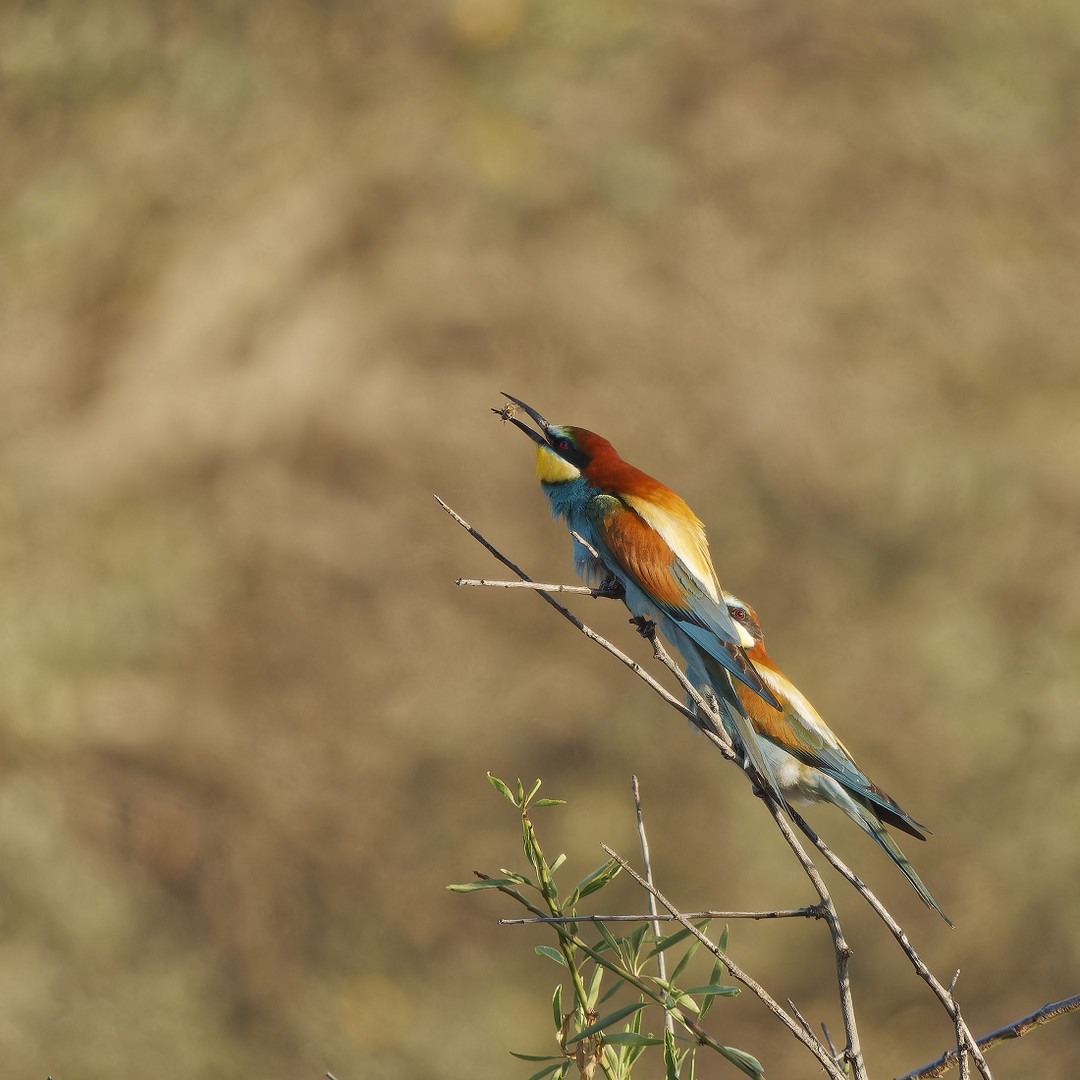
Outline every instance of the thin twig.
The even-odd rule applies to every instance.
[[[803,1027],[805,1031],[813,1037],[817,1038],[812,1027],[789,996],[786,1000],[789,1008],[792,1014]],[[834,1058],[837,1056],[834,1048],[826,1044],[826,1047]]]
[[[729,955],[698,929],[689,918],[677,910],[661,892],[643,878],[629,863],[606,844],[602,844],[603,849],[636,883],[655,897],[675,918],[688,931],[707,949],[723,963],[732,977],[746,986],[815,1057],[834,1080],[844,1080],[844,1074],[830,1055],[828,1050],[812,1033],[807,1031],[783,1009],[781,1005],[759,984],[731,959]]]
[[[566,923],[640,923],[655,920],[660,922],[677,920],[672,914],[640,914],[584,915],[510,919],[499,919],[497,924],[506,926]],[[695,920],[733,920],[737,919],[758,920],[767,920],[791,918],[820,918],[824,915],[819,905],[792,909],[782,909],[766,911],[719,911],[715,910],[683,913],[684,917]]]
[[[632,777],[632,791],[635,807],[638,834],[646,880],[651,886],[653,882],[649,849],[643,818],[638,779],[635,773]],[[648,900],[651,927],[654,935],[658,940],[661,936],[660,925],[657,917],[657,908],[655,896],[649,891]],[[656,954],[658,975],[663,985],[667,985],[666,953],[660,949]],[[674,1035],[674,1021],[669,1011],[665,1009],[664,1016],[665,1030]]]
[[[599,559],[599,554],[595,547],[586,539],[576,531],[570,529],[571,536],[585,548],[594,559]]]
[[[957,1019],[954,1025],[956,1034],[956,1042],[958,1054],[959,1074],[960,1080],[970,1080],[970,1061],[967,1051],[962,1023],[958,1015]],[[961,970],[957,968],[947,986],[947,992],[952,998]]]
[[[611,597],[610,593],[606,590],[584,586],[557,584],[547,584],[530,581],[512,581],[458,578],[454,583],[459,586],[478,586],[500,588],[528,589],[541,592],[552,593],[567,593],[597,597]]]
[[[1003,1042],[1020,1038],[1036,1028],[1045,1024],[1060,1016],[1080,1009],[1080,994],[1065,999],[1048,1003],[1025,1017],[999,1028],[979,1038],[976,1043],[981,1050],[988,1050]],[[957,1050],[949,1050],[933,1062],[918,1067],[897,1080],[929,1080],[940,1076],[957,1063],[958,1055]]]

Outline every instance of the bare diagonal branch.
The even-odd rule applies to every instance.
[[[1063,1015],[1080,1009],[1080,994],[1068,998],[1048,1003],[1025,1017],[1003,1026],[979,1038],[977,1044],[981,1050],[986,1051],[1003,1042],[1023,1037],[1031,1031]],[[909,1072],[897,1080],[921,1080],[938,1077],[957,1064],[958,1054],[957,1050],[950,1050],[934,1061]]]

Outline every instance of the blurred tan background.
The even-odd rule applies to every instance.
[[[1042,0],[976,4],[501,0],[229,3],[59,1],[8,4],[0,18],[0,514],[0,1054],[8,1077],[277,1077],[526,1078],[507,1050],[547,1053],[553,965],[531,952],[544,935],[494,925],[512,910],[496,896],[451,896],[444,884],[521,861],[514,820],[483,774],[545,778],[545,792],[571,801],[537,819],[550,852],[566,851],[571,882],[601,861],[600,840],[635,853],[629,774],[640,774],[659,883],[682,907],[799,905],[810,893],[745,784],[626,673],[528,595],[455,589],[456,576],[501,576],[498,566],[433,504],[436,491],[540,579],[571,580],[569,538],[547,516],[527,441],[488,413],[507,389],[558,421],[592,426],[686,497],[707,523],[722,581],[760,609],[773,655],[842,735],[866,770],[936,835],[905,847],[958,928],[926,911],[888,860],[830,807],[811,818],[902,919],[940,977],[962,968],[958,994],[979,1034],[1078,988],[1080,605],[1080,10]],[[873,1076],[891,1077],[937,1055],[951,1039],[944,1016],[884,932],[832,874],[851,943],[864,1046]],[[733,926],[731,951],[778,995],[840,1032],[822,927]],[[774,1080],[808,1076],[808,1062],[749,998],[715,1008],[716,1034],[760,1055]],[[1072,1078],[1080,1029],[1072,1017],[993,1054],[1001,1075]],[[578,600],[581,612],[639,658],[647,654],[619,606]],[[643,901],[625,887],[604,902],[639,911]],[[735,1075],[704,1057],[701,1076]]]

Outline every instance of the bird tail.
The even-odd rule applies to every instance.
[[[732,682],[731,673],[711,655],[700,650],[695,650],[687,665],[687,676],[705,699],[715,698],[727,734],[735,745],[736,750],[752,763],[765,780],[770,792],[783,808],[787,805],[774,774],[762,752],[749,717]]]
[[[864,805],[854,797],[850,796],[838,805],[864,830],[869,834],[897,865],[926,905],[936,911],[950,927],[954,925],[936,901],[891,835],[887,831],[876,813],[876,806]]]

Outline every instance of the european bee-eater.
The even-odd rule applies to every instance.
[[[745,687],[747,696],[779,717],[780,702],[743,651],[756,642],[728,613],[709,552],[703,525],[683,499],[663,484],[621,459],[608,440],[585,428],[553,425],[525,402],[503,394],[536,422],[537,432],[505,410],[493,410],[527,434],[536,445],[537,474],[553,512],[596,553],[574,538],[574,565],[581,578],[595,585],[617,583],[633,616],[650,620],[685,659],[689,681],[707,698],[715,697],[727,731],[738,751],[746,754],[780,799],[780,793],[752,727],[742,696],[734,688],[732,677]]]
[[[757,743],[785,797],[792,802],[805,803],[823,801],[837,805],[888,853],[916,890],[921,899],[952,925],[883,825],[887,824],[923,841],[925,827],[908,815],[888,794],[871,782],[855,763],[851,755],[800,691],[784,676],[766,652],[760,620],[751,606],[729,594],[724,594],[728,612],[739,627],[746,631],[753,641],[746,652],[782,706],[780,713],[763,705],[759,697],[740,685],[736,689],[757,735]]]

